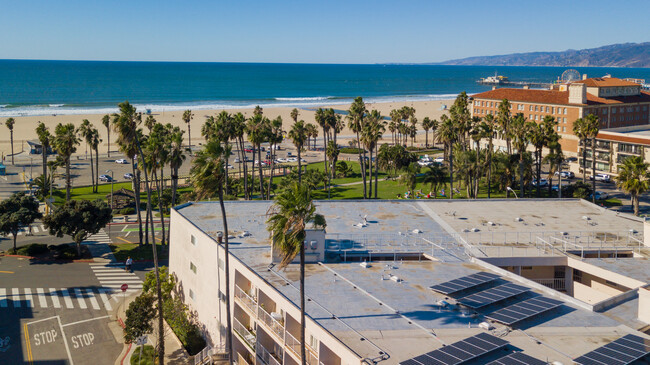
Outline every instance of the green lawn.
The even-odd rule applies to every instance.
[[[71,199],[76,200],[93,200],[100,199],[105,201],[110,204],[110,198],[106,198],[111,192],[111,183],[107,184],[99,184],[97,193],[92,193],[92,187],[90,186],[73,187],[71,190]],[[65,196],[66,192],[65,189],[59,189],[54,191],[55,205],[62,205],[65,201]],[[131,182],[113,183],[113,191],[116,192],[121,189],[132,190],[132,186]],[[191,187],[179,187],[176,192],[179,196],[187,191],[191,191]],[[142,191],[140,194],[141,199],[146,201],[146,192]],[[154,191],[151,193],[155,195]]]
[[[115,257],[118,262],[125,262],[128,257],[130,257],[135,261],[153,261],[153,251],[151,247],[146,245],[140,246],[136,243],[122,243],[120,244],[113,244],[109,245]],[[166,245],[164,248],[158,241],[157,246],[157,254],[159,260],[168,260],[168,251]]]
[[[345,177],[339,177],[332,180],[331,183],[332,185],[336,185],[356,182],[361,181],[361,171],[360,164],[356,161],[344,161],[352,171]],[[308,170],[311,169],[322,171],[324,172],[325,164],[323,162],[309,164],[307,167]],[[385,172],[379,171],[378,179],[381,179],[387,176]],[[374,172],[374,165],[373,167],[373,174]],[[374,174],[373,177],[374,180]]]

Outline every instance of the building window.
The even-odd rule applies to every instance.
[[[547,105],[545,108],[545,112],[548,113],[549,113],[549,108]]]
[[[197,268],[191,261],[190,263],[190,269],[195,275],[197,272]]]
[[[531,266],[522,266],[521,269],[524,270],[531,270],[534,268]]]
[[[531,104],[529,107],[529,111],[533,111],[533,107]]]
[[[191,241],[192,245],[196,245],[196,240],[195,236],[191,235]]]
[[[566,127],[563,127],[563,132],[566,132]]]
[[[574,269],[573,272],[573,281],[581,283],[582,281],[582,273],[580,270]]]
[[[565,114],[566,116],[567,112],[567,108],[563,108],[563,114]]]
[[[196,300],[195,295],[195,294],[191,288],[189,291],[189,295],[192,300]]]
[[[615,114],[617,109],[616,108],[612,108],[612,114]]]
[[[557,128],[558,133],[559,132],[561,131],[561,127],[559,125]]]
[[[309,338],[309,346],[313,349],[317,351],[320,349],[318,349],[319,345],[319,341],[312,335],[310,335]]]

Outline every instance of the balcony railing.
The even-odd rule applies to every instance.
[[[284,339],[284,325],[274,318],[260,306],[258,308],[258,318],[274,333],[278,336],[281,341]]]
[[[256,339],[256,334],[249,330],[236,319],[238,318],[233,318],[233,328],[238,335],[245,341],[245,343],[249,345],[251,349],[255,349]]]
[[[250,310],[253,314],[257,313],[256,307],[257,309],[257,304],[256,300],[243,290],[239,286],[235,285],[235,298],[240,300],[244,306]]]
[[[259,343],[257,343],[256,354],[263,363],[267,365],[281,365],[282,354],[274,354],[270,352],[263,346]]]
[[[530,279],[533,281],[552,289],[560,291],[566,291],[565,280],[564,278],[557,278],[552,279]]]
[[[238,352],[237,355],[237,365],[252,365],[253,362],[251,358],[250,361],[248,358],[243,356],[242,354]]]
[[[293,336],[290,332],[286,331],[285,334],[285,344],[288,349],[292,351],[300,359],[300,346],[301,342]],[[309,346],[306,347],[307,364],[312,365],[318,365],[319,362],[317,353]]]

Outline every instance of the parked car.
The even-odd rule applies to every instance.
[[[298,161],[297,157],[289,157],[288,159],[287,157],[287,162],[296,162]]]
[[[134,176],[132,173],[127,173],[123,175],[124,179],[131,180],[135,177]]]
[[[589,199],[592,199],[592,196],[595,195],[595,200],[604,200],[608,198],[609,197],[608,193],[600,191],[596,191],[594,194],[590,194]]]
[[[562,171],[561,176],[562,178],[567,179],[572,179],[576,176],[575,175],[572,171]],[[559,177],[560,173],[556,171],[554,175]]]
[[[429,166],[433,164],[433,161],[421,159],[418,162],[419,165],[425,167]]]
[[[443,163],[444,161],[444,157],[437,157],[433,159],[434,162],[439,163]]]
[[[609,182],[611,181],[611,176],[608,174],[597,174],[596,173],[595,178],[596,181]],[[594,180],[594,175],[590,176],[590,180]]]
[[[275,162],[278,163],[286,163],[287,161],[287,159],[283,158],[277,158]]]
[[[117,163],[120,164],[128,164],[128,161],[125,159],[118,159],[114,161]]]
[[[541,180],[540,178],[539,185],[540,187],[544,187],[548,186],[548,180],[544,178],[542,178]],[[534,186],[538,186],[538,182],[535,180],[533,180],[532,183]]]
[[[235,158],[234,163],[239,163],[242,161],[238,158]]]
[[[227,167],[227,169],[234,169],[234,166],[230,164],[228,164]]]
[[[113,181],[113,177],[112,179],[111,176],[107,175],[100,175],[99,177],[99,181],[105,182],[109,182]]]
[[[551,189],[552,191],[557,192],[559,191],[559,185],[556,184],[552,186]]]

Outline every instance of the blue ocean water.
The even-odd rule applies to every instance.
[[[453,97],[463,90],[469,93],[481,92],[490,88],[476,83],[477,79],[498,73],[517,81],[551,82],[557,79],[566,68],[552,67],[442,66],[438,65],[353,65],[305,64],[217,63],[133,62],[6,60],[0,60],[0,117],[28,115],[103,113],[116,111],[116,103],[128,100],[140,108],[148,108],[154,111],[166,110],[240,108],[256,106],[309,106],[338,104],[348,102],[358,95],[371,102],[444,99]],[[629,77],[650,79],[650,69],[604,68],[576,68],[579,72],[594,76],[609,74],[616,77]]]

